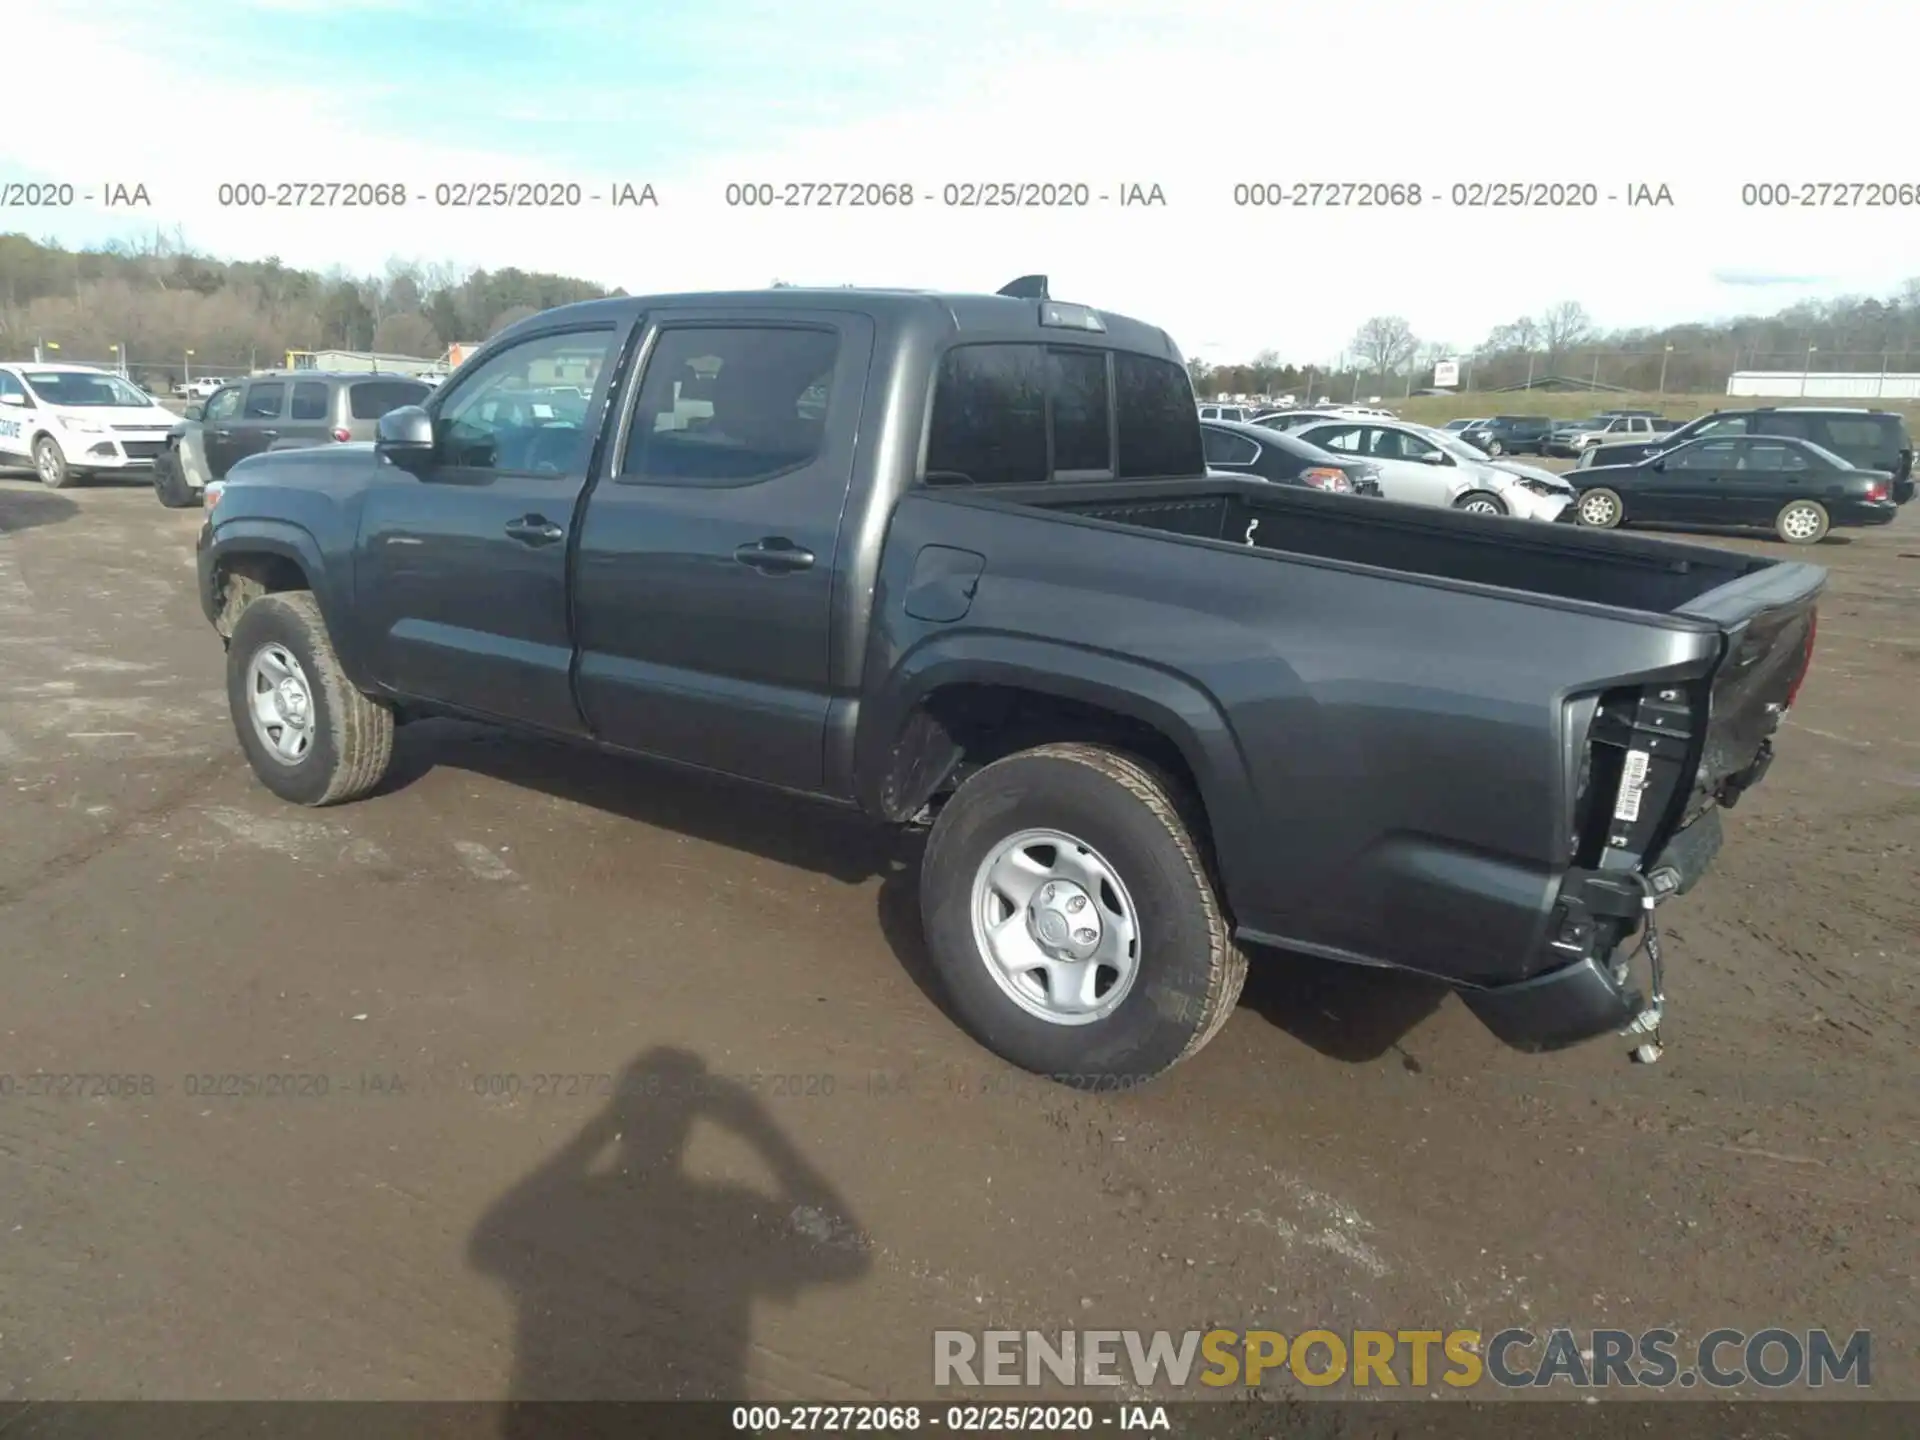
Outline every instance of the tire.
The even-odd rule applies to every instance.
[[[43,435],[35,441],[33,449],[35,469],[43,485],[50,489],[58,490],[72,486],[78,478],[68,465],[57,441],[51,435]]]
[[[923,923],[934,970],[955,1017],[985,1048],[1022,1069],[1083,1089],[1122,1088],[1144,1082],[1197,1053],[1222,1028],[1238,1001],[1246,973],[1246,955],[1235,945],[1193,826],[1194,797],[1140,760],[1094,745],[1060,742],[998,760],[968,779],[942,809],[929,838],[919,879]],[[1048,962],[1033,929],[1048,923],[1037,907],[1050,892],[1065,892],[1051,909],[1061,938],[1077,935],[1065,915],[1093,889],[1101,939],[1073,972],[1096,977],[1078,1019],[1060,1019],[1065,1003],[1037,979]],[[1030,905],[1019,907],[984,878],[996,856],[1012,848],[1026,854],[1028,875],[1051,854],[1053,865],[1086,877],[1100,866],[1119,886],[1033,885]],[[1030,971],[1012,976],[989,959],[983,929],[996,916],[1010,916],[1011,938],[1035,964]],[[1077,843],[1079,854],[1026,838],[1037,834]],[[1101,957],[1125,956],[1132,973],[1101,965]],[[1097,980],[1107,967],[1116,970],[1103,992]]]
[[[191,508],[200,503],[200,498],[187,484],[177,464],[156,462],[153,483],[156,496],[164,507],[172,509]]]
[[[263,594],[244,609],[235,624],[227,655],[228,693],[236,734],[258,779],[279,798],[306,806],[326,806],[360,798],[376,787],[386,773],[392,753],[394,725],[391,711],[357,691],[341,669],[313,595],[305,590]],[[275,686],[262,692],[259,685],[277,674],[294,680],[305,701],[278,714],[305,712],[305,746],[289,745],[296,753],[285,759],[276,747],[274,729],[256,724],[252,706],[257,693],[264,709],[274,709]],[[282,738],[301,730],[282,722],[277,731]]]
[[[1506,453],[1503,443],[1497,439],[1493,439],[1488,442],[1487,452],[1490,456],[1498,457]]]
[[[1455,500],[1452,508],[1469,513],[1481,513],[1507,516],[1510,512],[1504,501],[1497,495],[1487,491],[1470,491]]]
[[[1596,487],[1580,493],[1575,503],[1578,525],[1589,528],[1614,529],[1619,527],[1625,519],[1624,503],[1617,491],[1603,487]]]
[[[1796,499],[1785,505],[1777,515],[1775,523],[1776,534],[1786,543],[1803,545],[1818,543],[1825,538],[1831,527],[1830,515],[1822,504],[1809,499]]]

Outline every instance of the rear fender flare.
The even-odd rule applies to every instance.
[[[1220,704],[1192,680],[1156,666],[1078,645],[981,633],[945,634],[930,639],[906,654],[878,688],[876,699],[863,706],[856,744],[857,799],[866,812],[895,822],[905,819],[883,793],[895,749],[910,720],[930,696],[945,687],[968,684],[998,686],[1090,705],[1154,729],[1176,748],[1197,782],[1228,894],[1235,888],[1230,863],[1238,848],[1229,837],[1249,834],[1260,804],[1240,742]]]

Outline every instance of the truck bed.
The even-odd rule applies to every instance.
[[[1515,520],[1498,520],[1424,507],[1283,489],[1255,481],[1209,479],[1076,484],[1030,487],[1005,495],[1027,505],[1171,534],[1252,546],[1306,559],[1320,559],[1656,614],[1677,614],[1711,592],[1784,563],[1710,547]]]

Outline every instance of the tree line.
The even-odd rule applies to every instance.
[[[227,262],[195,252],[179,234],[156,233],[81,251],[17,234],[0,235],[0,358],[28,358],[36,345],[57,345],[60,358],[99,363],[123,360],[138,379],[170,382],[186,370],[217,372],[280,364],[286,351],[337,348],[435,358],[453,344],[480,341],[530,313],[573,301],[626,293],[573,277],[509,268],[491,271],[395,260],[376,276],[291,268],[275,257]],[[1650,329],[1604,331],[1571,299],[1496,327],[1477,346],[1421,338],[1403,316],[1375,316],[1360,324],[1339,363],[1329,367],[1287,361],[1273,348],[1239,364],[1192,363],[1196,388],[1201,393],[1398,395],[1430,384],[1432,363],[1448,357],[1461,362],[1463,387],[1485,391],[1552,374],[1645,392],[1722,393],[1729,375],[1739,369],[1920,370],[1920,277],[1891,295],[1801,303],[1772,315]]]
[[[37,346],[58,345],[58,357],[92,364],[125,359],[130,372],[149,383],[179,378],[184,370],[216,372],[282,364],[287,350],[347,349],[434,358],[453,344],[481,341],[522,317],[559,304],[623,293],[572,277],[508,268],[491,271],[395,260],[378,276],[293,269],[274,256],[255,261],[222,261],[195,252],[176,234],[160,233],[77,252],[19,234],[0,235],[0,358],[28,358]]]
[[[1885,297],[1857,296],[1797,304],[1770,315],[1652,328],[1606,330],[1599,327],[1581,304],[1570,300],[1495,327],[1478,345],[1422,339],[1403,316],[1372,316],[1358,327],[1339,363],[1318,368],[1283,362],[1272,348],[1238,365],[1192,362],[1196,391],[1203,394],[1330,395],[1343,399],[1360,390],[1391,397],[1431,385],[1431,365],[1446,358],[1460,362],[1462,388],[1492,390],[1551,375],[1647,393],[1724,393],[1729,375],[1740,370],[1782,370],[1896,372],[1920,370],[1920,276]]]

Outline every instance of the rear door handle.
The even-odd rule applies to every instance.
[[[505,527],[505,533],[512,539],[531,546],[542,546],[556,542],[563,538],[564,532],[561,527],[536,514],[531,514],[509,522]]]
[[[734,552],[734,560],[766,573],[784,573],[806,570],[815,563],[815,554],[784,537],[772,536],[737,548]]]

